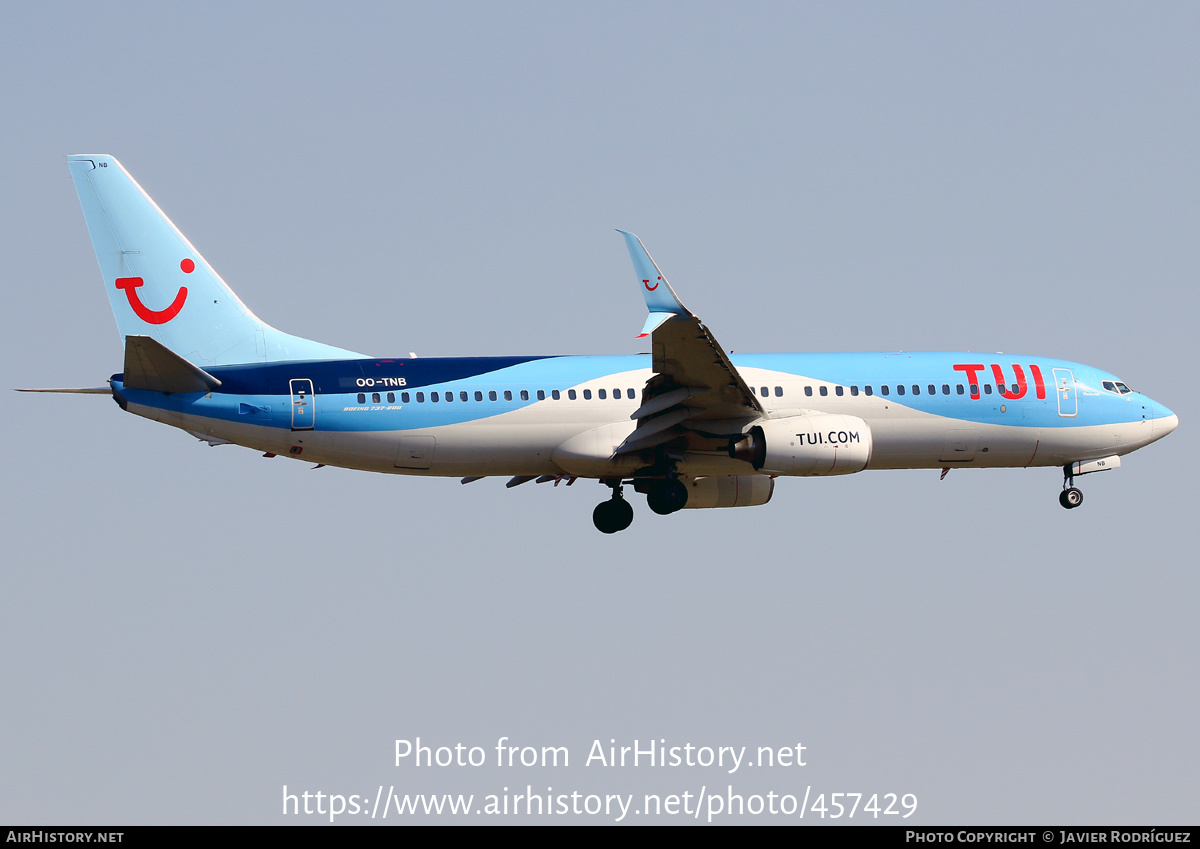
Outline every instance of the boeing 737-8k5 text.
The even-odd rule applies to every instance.
[[[1121,457],[1170,433],[1178,424],[1173,412],[1097,368],[1044,357],[941,353],[726,354],[709,329],[685,307],[635,235],[623,233],[649,313],[642,332],[653,352],[645,355],[378,359],[283,333],[257,319],[116,160],[108,155],[71,155],[69,165],[125,350],[123,371],[102,388],[70,391],[110,394],[122,409],[187,431],[210,444],[231,443],[315,463],[395,474],[462,477],[464,484],[488,476],[508,476],[507,485],[596,479],[612,491],[592,514],[597,529],[609,534],[629,527],[634,514],[625,489],[643,493],[654,513],[767,504],[780,476],[842,475],[873,469],[1048,466],[1063,469],[1062,506],[1073,509],[1083,501],[1073,477],[1119,467]]]

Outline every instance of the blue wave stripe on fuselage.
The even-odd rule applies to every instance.
[[[536,390],[565,390],[612,375],[651,368],[649,355],[388,359],[294,362],[216,367],[209,370],[223,382],[217,393],[168,396],[129,389],[125,394],[136,403],[221,419],[290,427],[290,380],[311,379],[318,401],[319,429],[352,431],[426,428],[487,418],[537,403]],[[1102,389],[1101,380],[1116,380],[1114,376],[1078,363],[1040,357],[938,352],[866,353],[741,354],[730,357],[756,391],[768,383],[767,407],[806,408],[840,411],[855,403],[886,404],[895,411],[910,409],[967,422],[1043,428],[1122,423],[1146,418],[1141,394],[1117,396]],[[356,405],[356,393],[446,392],[494,391],[501,395],[501,401],[392,404],[368,413],[343,411]],[[802,385],[789,385],[783,398],[774,396],[774,386],[800,378],[840,386],[873,387],[874,397],[803,395]],[[1055,369],[1071,369],[1076,381],[1079,416],[1060,417],[1053,382]],[[995,391],[992,364],[1000,365],[1007,383],[1015,382],[1014,363],[1022,366],[1027,382],[1024,398],[1007,400]],[[957,393],[957,386],[968,382],[967,373],[953,367],[964,363],[983,366],[976,378],[994,391],[975,400]],[[1036,363],[1042,372],[1046,397],[1038,399],[1030,367]],[[640,399],[641,385],[627,387],[619,380],[608,390],[633,388]],[[247,414],[245,405],[271,408]],[[530,390],[530,400],[519,400],[520,389]],[[513,401],[502,400],[503,390],[513,391]],[[886,398],[879,394],[884,384],[893,392]],[[898,384],[906,385],[905,396],[895,394]],[[762,369],[761,381],[748,370]],[[913,383],[920,387],[920,395],[910,393]],[[951,395],[942,395],[942,385],[950,386]]]
[[[649,356],[613,356],[528,357],[349,361],[342,363],[316,361],[213,369],[211,373],[223,381],[218,392],[169,395],[123,388],[120,374],[112,378],[129,402],[159,409],[248,424],[285,428],[291,427],[291,381],[312,379],[317,402],[316,419],[318,430],[355,432],[430,428],[489,418],[539,403],[538,390],[544,391],[548,403],[554,389],[564,393],[578,384],[638,369],[650,369]],[[604,387],[610,392],[620,388],[627,403],[637,404],[642,388],[641,382],[618,380]],[[498,401],[474,402],[474,392],[497,391]],[[357,404],[359,392],[370,398],[379,392],[381,403]],[[435,392],[444,397],[447,392],[454,392],[454,401],[431,402]],[[396,401],[383,403],[386,393],[394,393]],[[402,403],[400,393],[409,392],[410,404]],[[464,402],[457,396],[465,390],[471,400]],[[513,393],[511,401],[502,399],[505,389]],[[415,401],[417,391],[425,396],[423,404]],[[528,391],[529,399],[520,399],[521,389]]]
[[[314,390],[319,394],[358,392],[375,385],[359,381],[377,381],[379,386],[400,386],[403,379],[407,388],[417,388],[477,377],[521,364],[555,358],[540,356],[534,357],[432,358],[363,359],[359,360],[293,362],[265,365],[252,364],[210,369],[210,373],[222,381],[221,392],[252,395],[290,395],[289,382],[299,378],[314,380]]]

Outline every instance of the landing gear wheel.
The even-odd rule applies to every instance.
[[[601,503],[593,510],[593,521],[596,528],[603,533],[612,534],[628,528],[632,522],[634,514],[632,506],[620,496]]]
[[[647,503],[651,510],[660,515],[668,515],[682,509],[688,501],[688,491],[686,486],[677,479],[668,479],[652,487],[647,493]]]
[[[1073,509],[1081,505],[1083,501],[1083,494],[1081,490],[1075,487],[1069,487],[1061,492],[1059,499],[1062,506],[1067,509]]]

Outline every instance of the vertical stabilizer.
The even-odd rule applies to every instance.
[[[68,162],[121,337],[146,335],[187,360],[200,366],[295,360],[357,358],[363,355],[286,334],[264,323],[247,308],[115,158],[107,155],[70,155]]]

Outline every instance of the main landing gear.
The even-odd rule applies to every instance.
[[[628,528],[632,522],[634,514],[632,506],[624,499],[622,494],[623,488],[619,480],[615,483],[609,483],[613,490],[611,499],[600,503],[593,511],[593,521],[596,528],[603,533],[612,534]]]
[[[1074,486],[1072,468],[1074,464],[1068,463],[1063,466],[1064,478],[1063,489],[1059,497],[1060,504],[1067,509],[1073,509],[1081,505],[1083,501],[1083,494],[1081,490]]]
[[[658,515],[669,515],[682,509],[687,504],[689,495],[687,486],[675,477],[663,479],[643,479],[636,481],[635,490],[646,494],[648,507]],[[601,503],[593,510],[593,521],[597,529],[606,534],[616,533],[629,527],[633,519],[633,507],[624,499],[622,482],[618,479],[603,481],[612,488],[612,497],[607,501]]]
[[[653,481],[646,491],[648,505],[653,512],[660,515],[668,515],[683,509],[688,500],[688,491],[686,486],[676,478],[670,478],[660,481]]]

